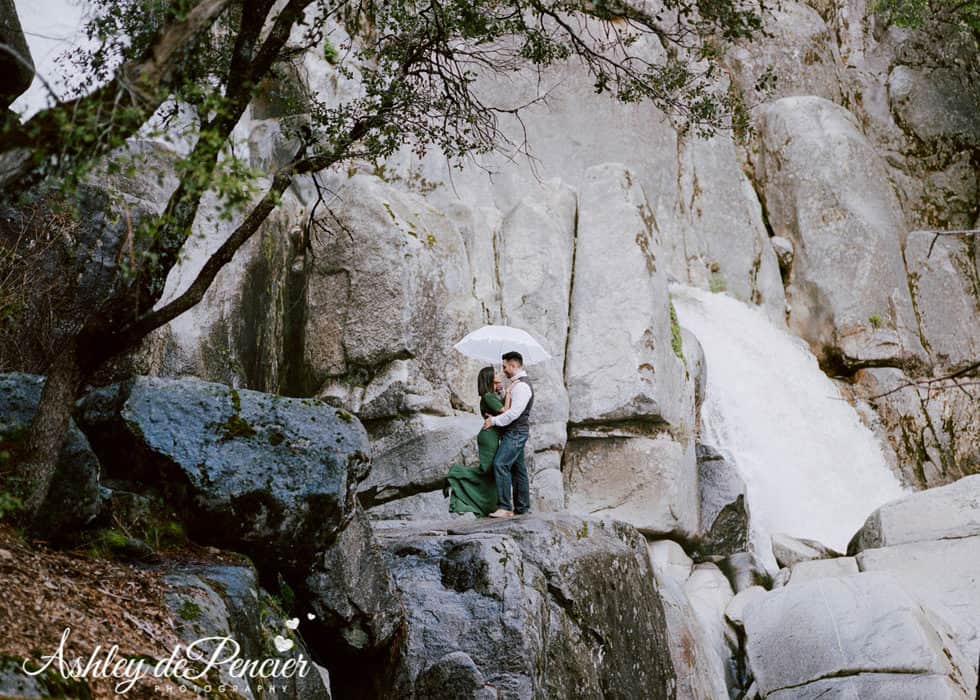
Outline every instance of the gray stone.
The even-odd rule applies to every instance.
[[[79,402],[78,416],[110,476],[141,480],[159,487],[187,525],[189,534],[199,542],[232,548],[250,554],[261,567],[271,570],[305,571],[314,556],[340,530],[353,511],[356,486],[369,469],[367,435],[355,417],[316,400],[281,397],[189,378],[178,380],[138,376],[130,381],[92,391]]]
[[[599,437],[573,437],[566,447],[563,466],[567,507],[571,512],[583,514],[599,514],[627,521],[648,535],[693,538],[698,530],[698,509],[697,475],[692,443],[686,448],[666,434],[653,437],[614,436],[601,434]]]
[[[747,588],[736,594],[729,602],[725,610],[725,617],[733,624],[739,627],[744,627],[744,613],[746,605],[751,601],[757,597],[766,595],[767,591],[763,586],[755,585]]]
[[[737,673],[739,649],[738,633],[725,617],[725,610],[734,596],[732,588],[726,577],[715,564],[706,562],[696,565],[688,579],[684,582],[683,587],[695,616],[699,622],[704,635],[704,641],[713,677],[723,678],[726,687],[734,687],[737,682]]]
[[[560,468],[546,468],[535,472],[531,478],[530,490],[532,512],[555,512],[564,510],[565,506],[564,489],[564,480]],[[560,465],[560,456],[557,452],[549,451],[558,460]]]
[[[947,139],[974,146],[980,145],[980,122],[976,117],[980,104],[974,91],[964,88],[959,76],[947,67],[925,66],[919,69],[904,65],[896,65],[887,78],[888,92],[892,108],[900,124],[924,142]]]
[[[60,690],[53,687],[49,688],[44,676],[36,676],[27,674],[22,667],[23,659],[4,656],[0,658],[0,697],[11,700],[37,700],[52,697]],[[87,691],[87,684],[82,683]],[[57,675],[56,679],[61,680]],[[61,689],[62,694],[65,689]]]
[[[835,102],[841,101],[841,82],[837,68],[841,61],[835,36],[813,4],[799,2],[788,2],[772,9],[772,17],[767,23],[767,30],[774,34],[765,41],[745,41],[725,55],[725,63],[731,67],[734,81],[742,90],[750,102],[759,102],[765,97],[772,99],[796,95],[813,95]],[[767,95],[756,86],[768,68],[776,77],[773,94]]]
[[[837,557],[842,555],[815,540],[795,537],[782,533],[774,533],[771,538],[773,554],[780,567],[791,567],[798,563],[810,560]]]
[[[778,691],[767,696],[767,700],[966,700],[970,697],[946,675],[912,675],[901,673],[861,673],[846,678],[820,680],[799,687]]]
[[[677,697],[695,700],[710,700],[727,697],[728,693],[723,665],[705,632],[680,581],[669,577],[658,577],[658,590],[663,602],[670,653],[677,680]]]
[[[769,239],[778,261],[780,269],[784,275],[788,275],[793,263],[794,255],[794,248],[791,241],[780,236],[774,236]]]
[[[557,178],[542,185],[541,190],[529,194],[504,216],[496,243],[495,273],[500,282],[502,323],[529,331],[552,356],[552,360],[527,368],[536,392],[532,419],[533,425],[527,448],[529,453],[549,449],[560,450],[564,448],[569,414],[568,396],[564,379],[564,355],[569,327],[569,302],[572,280],[572,264],[575,244],[577,201],[575,192]]]
[[[707,373],[706,360],[703,348],[695,335],[685,328],[681,327],[680,330],[682,351],[689,376],[694,387],[695,420],[699,420],[701,408],[705,397],[707,382]]]
[[[900,248],[905,231],[900,203],[888,180],[885,165],[861,131],[855,117],[845,109],[819,97],[786,97],[764,107],[760,113],[762,147],[757,167],[773,232],[792,241],[796,252],[787,288],[790,328],[808,341],[820,360],[852,367],[870,364],[910,362],[924,357]]]
[[[959,368],[976,361],[980,356],[980,282],[973,257],[972,242],[967,237],[939,236],[922,231],[910,233],[905,246],[905,256],[913,298],[923,338],[932,359],[940,368]]]
[[[439,489],[443,486],[450,466],[455,463],[474,464],[478,462],[476,439],[483,422],[477,414],[459,412],[451,416],[435,416],[427,414],[412,414],[407,417],[372,425],[370,429],[372,460],[371,472],[360,486],[358,496],[366,507],[428,491]]]
[[[857,555],[857,562],[861,571],[883,572],[922,606],[936,627],[948,637],[947,646],[967,688],[975,688],[977,684],[977,660],[980,654],[980,599],[977,595],[977,583],[980,579],[980,535],[955,539],[913,543],[874,549],[866,549]]]
[[[948,674],[952,671],[942,641],[919,606],[885,574],[862,573],[840,578],[825,578],[778,589],[749,602],[744,611],[747,657],[763,698],[779,690],[837,675],[881,671],[915,674]]]
[[[405,601],[408,620],[405,654],[388,690],[390,697],[408,697],[428,667],[452,652],[464,652],[501,698],[629,696],[641,687],[648,698],[673,698],[674,674],[669,656],[663,610],[643,539],[635,529],[620,523],[563,515],[541,515],[498,521],[482,520],[438,530],[420,528],[379,531],[387,561]]]
[[[372,520],[401,520],[416,519],[433,520],[448,516],[449,499],[440,491],[423,492],[403,498],[385,502],[367,509],[367,513]]]
[[[413,359],[419,375],[444,397],[444,410],[448,411],[451,392],[476,406],[473,376],[478,365],[450,349],[455,342],[482,324],[479,305],[473,294],[473,279],[463,238],[452,219],[415,194],[388,183],[378,177],[360,174],[350,177],[340,172],[323,174],[323,185],[333,190],[336,203],[320,215],[325,234],[315,237],[306,275],[303,341],[304,387],[311,394],[330,381],[341,380],[360,387],[386,371],[387,364],[407,358]]]
[[[698,443],[697,447],[700,496],[702,543],[708,553],[725,556],[749,549],[750,519],[745,484],[734,465],[712,447]]]
[[[686,274],[680,278],[691,284],[713,291],[723,291],[743,301],[762,306],[768,317],[782,326],[784,316],[785,296],[777,260],[769,242],[759,199],[743,168],[743,159],[730,134],[725,133],[709,138],[686,137],[681,139],[679,158],[681,191],[677,200],[686,215],[688,225],[675,232],[663,243],[668,250],[683,235],[683,254],[686,261]]]
[[[435,700],[495,700],[498,696],[496,691],[487,684],[482,674],[473,661],[465,652],[451,652],[436,661],[419,674],[416,683],[416,692],[419,697]]]
[[[687,580],[693,569],[693,561],[684,551],[680,544],[672,540],[666,539],[648,541],[648,552],[653,570],[659,583],[669,579],[682,583]]]
[[[55,540],[68,538],[83,526],[91,522],[99,512],[101,504],[99,486],[100,464],[87,439],[74,420],[70,420],[67,434],[61,448],[48,494],[32,527],[41,536]],[[6,443],[3,449],[16,459],[17,452],[25,449],[30,424],[41,398],[45,377],[15,372],[0,375],[0,442]]]
[[[854,557],[838,557],[830,559],[819,559],[799,562],[791,566],[788,585],[796,585],[819,578],[845,576],[859,573],[857,561]]]
[[[764,566],[758,557],[753,552],[737,552],[717,562],[719,566],[731,583],[734,591],[738,593],[753,586],[768,584],[769,576]]]
[[[337,646],[344,650],[369,651],[385,648],[405,621],[402,603],[381,554],[376,545],[368,517],[358,509],[350,521],[327,549],[317,554],[298,594],[317,616],[308,625],[316,630],[317,639],[324,639],[326,645]]]
[[[855,535],[848,548],[848,554],[855,554],[863,550],[917,542],[923,542],[980,535],[980,474],[963,478],[949,485],[917,492],[879,507],[868,518],[864,525]]]
[[[665,421],[678,428],[692,423],[693,390],[686,383],[683,361],[671,349],[671,327],[661,232],[644,193],[633,173],[620,164],[610,163],[588,169],[580,195],[575,265],[565,377],[569,395],[570,421],[574,424],[619,421]]]

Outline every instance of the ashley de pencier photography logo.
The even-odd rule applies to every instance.
[[[26,659],[22,665],[24,672],[32,676],[56,672],[66,680],[82,681],[88,679],[106,678],[116,680],[114,688],[117,693],[125,694],[141,681],[148,679],[168,679],[180,688],[196,694],[205,694],[235,685],[234,680],[256,683],[268,691],[295,677],[306,677],[312,664],[301,651],[285,656],[252,659],[241,656],[241,645],[230,636],[202,637],[188,644],[177,643],[167,657],[156,660],[122,655],[117,644],[106,647],[98,643],[88,656],[71,656],[67,650],[71,629],[67,626],[62,633],[58,646],[53,652],[36,660]],[[280,655],[293,652],[296,643],[288,637],[278,634],[273,639],[273,646]],[[297,617],[285,621],[287,630],[295,630],[300,622]],[[216,672],[222,680],[220,686],[209,682]]]

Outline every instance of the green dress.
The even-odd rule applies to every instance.
[[[457,513],[473,512],[479,515],[486,515],[497,509],[497,495],[493,469],[493,461],[499,441],[499,435],[496,427],[480,430],[477,438],[479,461],[479,466],[451,465],[447,479],[450,490],[450,512]],[[481,409],[492,414],[498,414],[503,407],[503,403],[495,393],[489,392],[482,397]]]

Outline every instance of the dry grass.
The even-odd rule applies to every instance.
[[[113,644],[118,644],[118,656],[159,659],[168,657],[178,641],[174,621],[164,602],[167,585],[160,579],[171,567],[166,565],[149,569],[75,552],[66,552],[31,546],[9,527],[0,525],[0,630],[0,657],[13,657],[19,660],[53,654],[58,647],[65,628],[70,628],[66,657],[88,659],[101,644],[100,660]],[[151,678],[136,684],[125,696],[131,698],[196,697],[185,689],[179,689],[171,680]],[[236,558],[211,550],[189,546],[167,553],[167,560],[204,563],[227,562]],[[88,685],[93,698],[116,698],[115,678],[88,679]]]

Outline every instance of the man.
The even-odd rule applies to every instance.
[[[500,440],[493,462],[499,508],[488,516],[502,518],[528,513],[530,507],[529,480],[524,458],[524,449],[529,436],[529,417],[534,397],[533,387],[523,368],[523,358],[519,352],[509,352],[502,355],[503,371],[512,382],[509,388],[511,407],[503,413],[487,418],[483,428],[497,426],[501,433]]]

